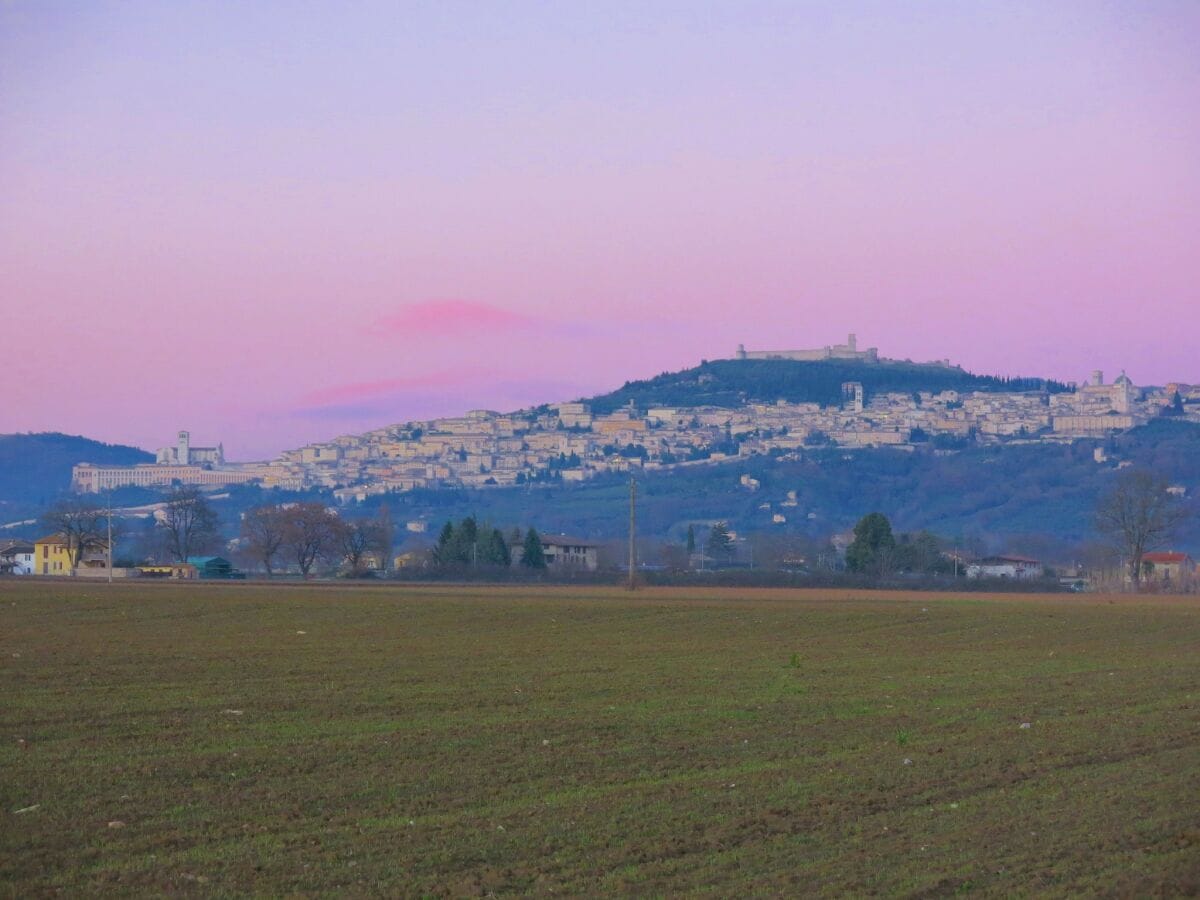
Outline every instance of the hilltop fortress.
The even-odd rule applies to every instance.
[[[878,349],[873,347],[862,350],[858,350],[856,334],[850,333],[845,344],[828,345],[822,348],[810,349],[747,351],[743,344],[739,344],[733,359],[812,361],[831,360],[848,360],[873,364],[893,361],[879,356]],[[949,359],[931,361],[928,365],[951,367]]]
[[[743,345],[739,344],[734,358],[739,360],[752,359],[778,359],[804,361],[839,359],[875,363],[879,362],[878,349],[873,347],[862,351],[857,350],[856,334],[850,333],[845,344],[838,344],[815,349],[782,350],[776,351],[747,351]]]

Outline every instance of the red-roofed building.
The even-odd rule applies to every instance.
[[[1193,579],[1196,572],[1196,564],[1187,553],[1171,551],[1148,552],[1142,555],[1142,576],[1145,581],[1179,584]]]

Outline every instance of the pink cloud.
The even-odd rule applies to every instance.
[[[377,323],[378,328],[390,334],[447,335],[468,332],[522,329],[533,327],[537,323],[534,318],[482,302],[465,300],[433,300],[409,305],[397,313],[382,317]]]
[[[427,375],[395,378],[342,384],[309,392],[300,400],[306,407],[352,402],[387,394],[418,389],[444,388],[462,384],[477,373],[457,370],[434,373]]]

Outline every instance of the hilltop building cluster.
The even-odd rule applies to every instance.
[[[1163,390],[1138,390],[1124,374],[1110,385],[1096,372],[1088,384],[1071,393],[963,392],[879,393],[866,399],[861,383],[844,384],[842,405],[824,407],[816,403],[752,403],[739,407],[624,408],[597,414],[585,403],[557,403],[539,410],[508,414],[479,410],[458,417],[408,423],[288,451],[268,466],[277,481],[333,489],[341,501],[362,500],[371,495],[422,488],[511,486],[550,480],[581,481],[606,473],[700,465],[756,454],[798,454],[814,446],[853,448],[890,446],[909,451],[940,436],[983,442],[1067,442],[1086,437],[1100,437],[1145,423],[1171,401]],[[1200,387],[1186,396],[1200,401]]]
[[[840,360],[872,364],[891,361],[880,356],[877,348],[858,349],[856,334],[850,333],[845,344],[826,345],[820,348],[782,350],[748,351],[743,344],[739,344],[733,358],[737,360],[780,360],[803,361]],[[950,368],[951,364],[948,359],[934,360],[927,364]]]
[[[879,362],[878,348],[869,348],[863,351],[857,350],[857,339],[855,334],[850,333],[845,344],[828,345],[821,348],[811,349],[768,351],[747,351],[743,344],[739,344],[734,358],[739,360],[754,359],[763,359],[805,361],[830,360],[834,359],[873,363]]]
[[[251,482],[293,490],[331,488],[341,501],[362,500],[372,495],[423,488],[511,486],[549,481],[582,481],[604,473],[698,465],[757,454],[798,454],[814,446],[849,448],[889,446],[909,451],[929,442],[947,449],[964,440],[983,442],[1062,442],[1119,432],[1147,422],[1172,403],[1177,392],[1184,401],[1200,401],[1200,388],[1184,385],[1139,389],[1124,373],[1110,384],[1096,371],[1084,384],[1067,393],[957,391],[867,394],[859,382],[844,383],[841,403],[827,406],[816,403],[748,403],[738,407],[630,407],[599,413],[583,402],[562,403],[506,414],[479,409],[461,416],[406,423],[297,448],[267,462],[227,463],[222,447],[191,447],[189,432],[180,432],[176,446],[158,450],[157,463],[132,466],[78,465],[73,472],[76,491],[99,492],[128,485],[194,484],[215,487]],[[833,353],[875,353],[857,350],[853,334],[846,345],[826,349]]]
[[[189,431],[178,431],[176,445],[157,449],[155,462],[126,466],[81,463],[73,468],[72,479],[73,490],[84,493],[99,493],[124,487],[159,487],[180,484],[214,487],[265,481],[266,466],[256,463],[229,464],[225,460],[223,444],[212,447],[193,447]]]

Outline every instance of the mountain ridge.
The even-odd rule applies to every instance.
[[[131,465],[155,461],[154,455],[142,449],[127,445],[105,443],[79,435],[70,435],[60,432],[0,433],[0,502],[45,504],[70,487],[72,466],[84,462],[91,462],[100,465]]]

